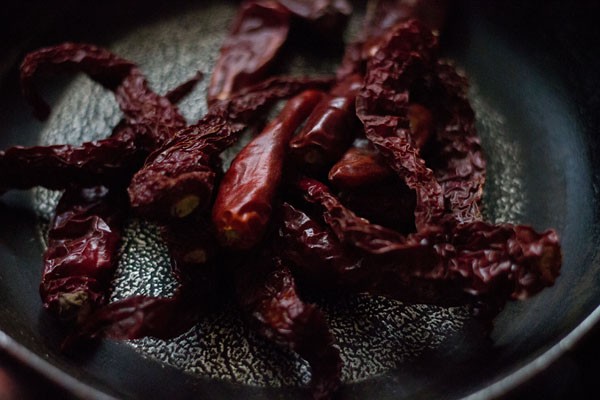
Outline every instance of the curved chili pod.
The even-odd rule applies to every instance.
[[[354,131],[356,119],[354,108],[355,98],[362,85],[362,78],[357,75],[352,75],[332,88],[330,95],[323,99],[315,108],[309,117],[305,125],[289,144],[292,155],[302,163],[311,167],[319,167],[332,165],[338,159],[352,142],[354,138]]]
[[[442,28],[445,21],[447,6],[447,0],[377,0],[367,4],[367,13],[362,31],[359,39],[346,47],[342,62],[336,73],[338,80],[356,73],[364,75],[366,62],[376,53],[379,47],[385,40],[386,36],[395,25],[414,19],[418,20],[437,34]]]
[[[308,90],[296,96],[288,101],[278,116],[265,127],[263,131],[246,145],[233,160],[220,185],[212,212],[212,219],[216,229],[218,238],[223,245],[239,249],[249,249],[261,240],[271,216],[273,200],[280,182],[288,144],[291,137],[323,96],[322,91]]]
[[[440,102],[438,114],[446,116],[436,134],[432,146],[432,153],[436,155],[428,162],[441,186],[453,217],[460,223],[473,221],[481,219],[480,206],[486,174],[486,162],[476,130],[474,113],[468,101],[467,92],[468,84],[466,78],[458,74],[453,66],[439,63],[436,70],[434,80],[438,90],[433,90],[434,101]]]
[[[306,213],[288,203],[284,202],[279,208],[278,234],[276,239],[278,255],[291,263],[290,267],[295,274],[317,286],[326,288],[331,285],[344,282],[344,286],[348,286],[352,272],[358,269],[358,255],[350,249],[344,246],[332,232]]]
[[[196,304],[192,304],[181,294],[177,293],[172,297],[132,296],[116,302],[111,303],[99,309],[85,320],[65,341],[62,345],[63,349],[69,348],[79,341],[100,338],[108,338],[118,340],[127,340],[143,338],[149,336],[161,339],[169,339],[184,333],[196,324],[201,313]]]
[[[414,20],[394,28],[387,41],[383,43],[376,54],[369,60],[364,87],[358,95],[356,106],[358,115],[364,125],[367,138],[374,144],[386,161],[417,195],[417,203],[415,209],[415,220],[418,230],[439,220],[444,212],[444,200],[442,188],[435,178],[433,171],[427,167],[414,143],[410,129],[409,110],[409,91],[412,84],[421,76],[429,72],[432,66],[437,43],[436,37],[421,24]]]
[[[342,361],[338,350],[334,345],[334,338],[329,330],[325,316],[315,305],[305,303],[299,298],[293,277],[289,270],[280,259],[271,259],[271,257],[259,257],[250,268],[239,268],[236,272],[236,290],[238,302],[244,314],[260,335],[282,346],[289,347],[309,362],[312,374],[311,383],[313,398],[318,399],[330,398],[340,384]]]
[[[187,124],[177,107],[166,97],[157,94],[148,87],[148,83],[144,75],[135,67],[114,92],[121,111],[124,113],[124,120],[135,131],[136,142],[144,148],[152,150],[161,146],[179,130],[184,128]]]
[[[115,55],[107,50],[90,44],[78,43],[64,43],[57,46],[44,48],[28,54],[23,61],[20,68],[20,77],[23,95],[33,108],[34,115],[40,119],[46,119],[51,109],[38,93],[35,84],[35,77],[41,75],[48,75],[60,72],[71,70],[84,72],[94,80],[110,90],[114,91],[136,65]]]
[[[344,206],[319,182],[305,178],[298,182],[308,201],[319,204],[324,210],[323,219],[341,241],[352,245],[372,255],[370,260],[378,260],[373,268],[384,269],[370,275],[366,280],[387,288],[385,280],[392,277],[399,282],[409,282],[413,278],[419,278],[420,282],[444,280],[450,282],[457,288],[473,296],[489,295],[499,299],[522,299],[538,292],[544,287],[552,285],[559,272],[562,258],[557,235],[551,230],[538,234],[530,227],[507,224],[495,225],[480,221],[436,227],[432,226],[413,234],[405,236],[358,217]]]
[[[265,78],[276,57],[287,38],[290,27],[290,12],[275,1],[266,0],[244,2],[237,15],[231,30],[220,51],[220,55],[215,66],[208,89],[207,100],[209,105],[218,100],[226,100],[241,89],[252,85]]]
[[[143,157],[135,143],[130,140],[122,140],[115,138],[110,138],[102,140],[84,143],[80,145],[62,145],[26,147],[16,146],[0,152],[0,189],[28,189],[35,186],[41,186],[51,189],[63,189],[73,185],[88,186],[103,184],[127,185],[132,173],[143,164]]]
[[[343,190],[351,190],[363,188],[383,182],[394,176],[394,172],[381,157],[376,148],[365,139],[356,139],[352,147],[350,147],[342,157],[330,170],[328,176],[329,181],[336,187]]]
[[[150,155],[143,168],[135,174],[128,189],[132,207],[139,214],[154,220],[165,221],[184,217],[204,208],[210,203],[216,176],[215,166],[221,152],[236,142],[243,129],[260,115],[277,100],[288,97],[309,88],[325,88],[331,83],[331,79],[287,78],[283,77],[271,79],[246,90],[231,99],[215,103],[204,117],[198,123],[180,131],[160,150]]]
[[[87,189],[76,188],[67,190],[60,199],[48,235],[48,246],[44,254],[44,264],[40,292],[45,308],[65,320],[75,319],[80,321],[94,309],[103,304],[107,299],[107,293],[112,275],[117,263],[117,249],[121,236],[121,229],[128,201],[121,191],[108,189],[103,186]]]

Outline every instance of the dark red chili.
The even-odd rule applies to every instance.
[[[355,131],[358,126],[354,109],[355,98],[362,85],[362,78],[357,75],[352,75],[332,88],[330,95],[324,98],[315,108],[303,127],[290,143],[291,153],[301,164],[305,164],[311,169],[332,165],[339,158],[352,142],[355,136]]]
[[[218,100],[226,100],[241,89],[248,87],[265,78],[287,38],[290,27],[290,12],[276,1],[264,0],[262,1],[248,1],[243,3],[237,15],[230,32],[220,51],[220,55],[215,66],[208,89],[207,98],[209,105]]]
[[[324,95],[321,91],[308,90],[289,100],[278,116],[266,126],[264,130],[241,150],[231,164],[220,185],[212,212],[212,218],[220,241],[223,245],[239,249],[251,248],[261,240],[266,228],[272,212],[272,204],[282,176],[283,164],[290,138]]]
[[[44,306],[63,320],[83,320],[92,311],[107,301],[108,290],[117,261],[117,250],[121,236],[121,228],[127,209],[126,198],[121,190],[109,190],[103,186],[87,189],[76,188],[67,190],[60,199],[48,233],[47,249],[44,253],[44,264],[40,292]]]
[[[311,368],[312,379],[311,380],[312,394],[315,399],[329,399],[340,385],[342,362],[338,349],[334,346],[335,340],[329,329],[325,316],[315,305],[303,303],[297,292],[294,279],[289,270],[280,259],[273,259],[269,256],[261,256],[251,264],[238,269],[235,275],[237,300],[245,316],[260,335],[282,346],[288,347],[307,360]]]

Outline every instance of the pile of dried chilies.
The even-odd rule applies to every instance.
[[[147,336],[170,338],[190,328],[201,316],[217,307],[224,293],[232,293],[249,323],[264,337],[292,349],[309,362],[312,372],[312,391],[314,398],[329,398],[340,384],[342,362],[325,317],[316,305],[304,303],[294,281],[332,293],[372,293],[406,301],[447,305],[472,304],[474,310],[499,310],[508,299],[523,299],[552,284],[560,271],[561,255],[557,235],[552,229],[541,234],[526,226],[489,224],[481,219],[480,207],[486,167],[467,94],[467,80],[438,57],[438,37],[445,15],[445,1],[380,0],[371,4],[360,39],[349,44],[334,78],[272,76],[274,65],[292,30],[304,30],[314,35],[340,36],[352,7],[344,0],[261,0],[244,2],[223,45],[206,94],[210,110],[198,123],[188,126],[175,105],[193,87],[200,74],[164,96],[154,93],[136,65],[94,45],[68,43],[35,51],[27,56],[20,67],[23,92],[39,118],[47,117],[50,109],[36,91],[35,78],[63,71],[80,71],[114,93],[124,118],[106,139],[77,145],[16,147],[0,152],[0,186],[3,190],[42,187],[64,191],[49,230],[40,292],[46,308],[75,327],[71,340],[98,337],[129,339]],[[159,224],[180,286],[172,298],[136,296],[106,305],[109,286],[115,269],[123,219],[130,212]],[[259,131],[223,172],[220,155],[247,129]],[[291,97],[277,117],[262,127],[262,122],[273,103]]]

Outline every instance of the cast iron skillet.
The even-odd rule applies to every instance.
[[[594,41],[600,34],[593,20],[599,9],[595,1],[566,2],[560,1],[471,1],[458,1],[452,13],[444,45],[450,55],[457,60],[479,84],[479,89],[507,119],[512,138],[521,151],[526,170],[524,220],[539,229],[555,227],[561,235],[564,255],[563,271],[555,286],[528,301],[509,304],[496,320],[490,340],[482,336],[476,324],[468,324],[434,351],[394,371],[358,383],[348,384],[341,389],[342,398],[487,398],[507,394],[545,368],[580,340],[600,318],[599,219],[597,208],[600,197],[599,129],[600,89],[600,53]],[[266,389],[195,377],[143,357],[125,344],[104,342],[92,350],[66,355],[57,350],[64,331],[43,312],[37,291],[42,246],[38,237],[30,192],[4,194],[0,206],[0,347],[78,396],[89,398],[117,397],[122,398],[306,398],[306,393],[294,388]],[[2,24],[4,39],[0,69],[3,78],[0,96],[0,146],[36,144],[41,125],[33,120],[18,93],[16,67],[25,51],[64,40],[84,40],[105,45],[125,30],[134,29],[138,22],[185,10],[186,4],[154,5],[149,2],[106,2],[100,7],[72,1],[50,5],[40,2],[9,6]]]

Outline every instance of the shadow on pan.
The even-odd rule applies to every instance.
[[[523,172],[518,219],[539,229],[555,227],[561,235],[564,255],[563,271],[555,286],[527,301],[509,304],[496,320],[491,338],[483,337],[477,325],[468,322],[433,351],[426,352],[395,369],[360,382],[346,384],[341,391],[342,398],[354,399],[371,398],[485,398],[522,394],[543,382],[546,398],[561,398],[564,388],[535,377],[540,370],[557,363],[568,349],[576,345],[600,319],[600,261],[598,257],[600,222],[598,215],[600,162],[600,139],[596,133],[600,128],[600,58],[595,41],[600,35],[600,28],[591,21],[599,11],[595,1],[580,1],[576,6],[559,1],[472,1],[457,2],[443,43],[447,53],[463,67],[476,84],[478,92],[504,120],[509,141],[518,150]],[[305,398],[305,392],[292,388],[261,388],[194,376],[144,357],[127,344],[103,342],[95,350],[75,355],[63,355],[57,350],[64,332],[43,313],[37,292],[42,248],[31,193],[11,193],[4,196],[0,208],[0,261],[0,347],[75,394],[87,398],[205,397],[210,398]],[[16,68],[25,51],[64,40],[88,41],[107,46],[137,26],[186,12],[187,2],[166,5],[152,2],[107,2],[100,8],[85,6],[75,1],[52,4],[34,1],[24,5],[10,5],[2,25],[4,37],[15,38],[2,43],[0,110],[0,146],[36,144],[43,125],[34,121],[17,91]],[[51,96],[60,97],[60,89],[48,87]],[[499,185],[502,171],[489,186]]]

